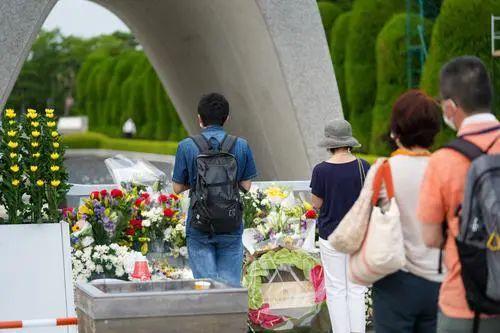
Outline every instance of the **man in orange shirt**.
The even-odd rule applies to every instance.
[[[422,185],[418,215],[423,225],[423,237],[427,246],[440,248],[444,242],[444,264],[448,270],[440,291],[438,323],[437,332],[472,332],[474,314],[470,309],[466,300],[465,290],[461,275],[461,266],[455,241],[459,231],[459,220],[456,214],[463,200],[467,173],[471,163],[465,156],[454,150],[443,148],[434,153],[431,158]],[[491,112],[492,90],[487,71],[482,62],[477,57],[459,57],[443,66],[440,77],[441,104],[445,123],[454,130],[458,130],[458,136],[470,141],[483,150],[490,148],[489,153],[500,154],[500,123]],[[480,320],[479,332],[500,332],[500,317],[489,317]],[[447,238],[443,239],[443,223],[447,223]]]

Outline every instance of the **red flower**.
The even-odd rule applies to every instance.
[[[135,200],[135,206],[139,207],[143,203],[145,199],[141,197]]]
[[[92,192],[90,196],[92,200],[93,199],[99,200],[100,198],[100,193],[99,191],[96,191]]]
[[[126,233],[126,234],[130,236],[134,236],[135,234],[135,229],[133,228],[127,228]]]
[[[112,191],[111,189],[111,196],[114,198],[119,198],[123,197],[123,192],[121,190],[117,189],[113,189]]]
[[[150,197],[149,193],[145,192],[141,194],[141,197],[145,199],[148,199]]]
[[[132,219],[131,221],[130,219],[130,224],[134,229],[138,229],[142,227],[142,220],[136,219]]]
[[[158,201],[159,203],[163,203],[167,202],[168,198],[166,195],[162,194],[158,197]]]
[[[316,212],[313,210],[309,210],[305,213],[305,217],[308,219],[315,219],[317,216]]]
[[[101,198],[102,197],[108,196],[107,195],[108,193],[106,189],[104,189],[100,191]]]
[[[169,197],[175,201],[179,200],[179,197],[175,194],[170,194],[170,196]]]
[[[166,208],[163,213],[165,214],[163,215],[170,218],[173,217],[175,213],[174,210],[170,209],[171,208]]]
[[[63,216],[67,217],[69,213],[73,213],[74,209],[73,207],[64,207],[62,210],[62,212]]]

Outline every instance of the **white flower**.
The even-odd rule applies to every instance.
[[[81,240],[81,244],[83,247],[87,247],[91,245],[94,241],[93,237],[89,236],[86,237],[85,237]]]
[[[151,225],[151,220],[147,219],[146,219],[142,221],[142,226],[145,227],[150,227]]]
[[[184,226],[181,224],[177,224],[175,228],[177,231],[182,231],[184,230]]]
[[[179,254],[184,257],[187,257],[188,255],[188,251],[186,246],[184,246],[179,249]]]

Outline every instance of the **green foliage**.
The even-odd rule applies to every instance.
[[[330,33],[329,46],[339,92],[342,105],[343,113],[345,118],[349,120],[349,109],[346,96],[345,75],[345,54],[347,38],[349,30],[349,25],[351,14],[351,12],[346,12],[339,16],[333,25]]]
[[[337,4],[331,2],[325,1],[318,1],[318,6],[322,22],[325,32],[328,41],[329,36],[332,26],[337,18],[343,11]]]
[[[500,2],[493,0],[444,0],[441,8],[441,12],[434,25],[429,53],[421,80],[421,87],[433,96],[437,96],[439,92],[438,84],[440,68],[454,57],[465,55],[474,55],[480,57],[493,75],[498,78],[500,71],[500,62],[491,57],[490,30],[490,14],[500,15]],[[438,142],[442,143],[452,137],[451,130],[440,136]],[[496,99],[495,104],[496,113],[499,114],[500,99]],[[500,80],[495,77],[494,84],[495,88],[499,88]]]
[[[377,35],[384,25],[387,20],[391,18],[394,14],[405,10],[405,2],[400,0],[358,0],[354,2],[347,40],[345,66],[345,74],[347,98],[349,106],[349,118],[353,126],[354,134],[360,141],[363,145],[365,150],[369,149],[369,144],[371,128],[371,111],[375,102],[376,84],[375,51],[375,43]]]
[[[352,8],[352,4],[354,0],[318,0],[318,3],[323,2],[327,2],[332,3],[338,6],[343,11],[347,11],[351,9]]]
[[[407,13],[402,13],[396,15],[386,23],[377,38],[376,45],[377,81],[376,92],[377,92],[375,105],[372,112],[372,127],[370,153],[386,155],[390,150],[388,143],[389,124],[393,102],[406,90],[407,84],[407,79],[405,70],[407,55],[406,35]],[[421,22],[417,15],[411,15],[410,24],[415,27]],[[427,21],[424,31],[426,31],[428,35],[431,30],[431,23]]]
[[[175,155],[178,143],[177,142],[134,139],[112,138],[100,133],[90,132],[85,133],[71,134],[62,137],[62,143],[71,149],[106,149],[141,152],[172,155]]]

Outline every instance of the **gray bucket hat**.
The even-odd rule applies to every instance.
[[[352,129],[350,124],[348,121],[338,118],[340,119],[335,119],[327,123],[324,130],[325,138],[320,141],[319,146],[328,149],[344,147],[361,147],[360,143],[352,135]]]

